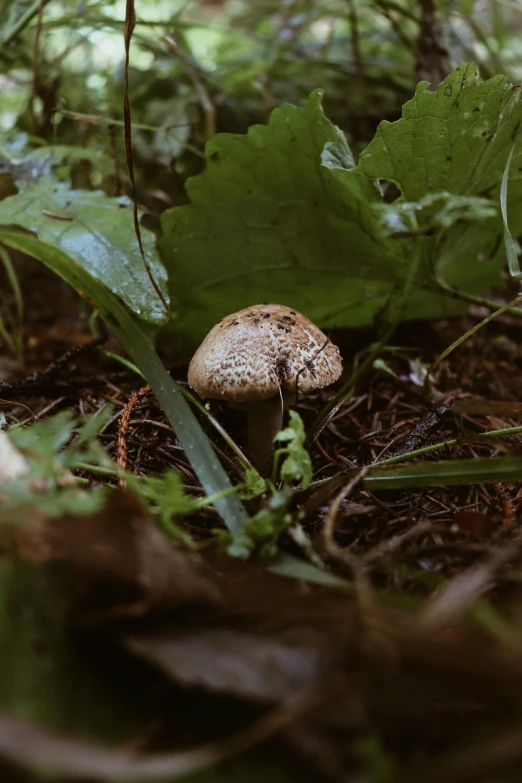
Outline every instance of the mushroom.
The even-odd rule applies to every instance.
[[[297,398],[297,394],[325,387],[338,379],[342,370],[342,362],[338,348],[304,315],[286,306],[266,303],[246,308],[226,317],[210,331],[192,358],[188,372],[188,383],[201,397],[226,400],[247,413],[247,451],[255,467],[266,476],[270,473],[274,447],[274,437],[282,428],[284,410]]]

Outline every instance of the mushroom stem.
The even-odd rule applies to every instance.
[[[283,421],[283,405],[280,395],[261,401],[241,405],[247,414],[247,446],[248,454],[254,466],[262,475],[269,476],[272,468],[274,449],[274,437],[282,429]]]

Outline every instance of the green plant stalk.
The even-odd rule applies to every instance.
[[[22,292],[20,286],[15,270],[10,258],[5,249],[0,247],[0,259],[4,267],[14,295],[18,321],[21,324],[23,320],[24,312]]]
[[[76,262],[59,249],[32,236],[11,231],[0,231],[0,241],[39,260],[57,274],[89,301],[93,302],[108,326],[120,340],[137,366],[145,377],[175,432],[207,495],[212,496],[227,490],[232,486],[208,439],[181,392],[166,370],[148,338],[136,322],[115,297]],[[215,507],[232,533],[236,533],[248,515],[242,503],[235,493],[215,500]]]
[[[111,359],[121,364],[127,369],[135,373],[144,380],[145,380],[142,372],[136,367],[134,363],[119,355],[111,351],[105,349],[101,349],[101,351],[106,357]]]
[[[288,450],[284,447],[276,450],[274,454],[273,460],[273,464],[271,476],[271,481],[274,486],[277,481],[277,477],[279,466],[280,459],[283,453],[284,453]]]
[[[8,347],[11,352],[15,353],[15,348],[13,340],[11,336],[4,320],[0,312],[0,338],[2,338]]]
[[[423,289],[433,292],[438,292],[449,298],[461,300],[466,303],[484,307],[492,310],[496,310],[503,306],[502,302],[497,301],[471,294],[451,287],[447,285],[439,279],[435,285],[422,285]],[[522,308],[512,307],[505,311],[510,314],[522,318]]]
[[[442,361],[467,339],[488,323],[500,315],[519,304],[522,303],[522,295],[519,296],[499,308],[462,335],[438,356],[431,366],[426,376],[424,387],[427,388],[430,377]]]
[[[5,249],[0,246],[0,260],[4,268],[15,299],[16,317],[13,327],[13,334],[10,336],[4,323],[0,316],[0,333],[4,339],[11,347],[20,366],[24,367],[24,357],[22,333],[22,329],[24,313],[23,298],[18,278],[11,260]]]
[[[96,465],[79,461],[69,466],[73,470],[80,470],[98,475],[114,478],[119,478],[123,473],[116,467],[111,467]],[[81,477],[74,477],[79,481]]]
[[[236,486],[232,486],[225,489],[212,495],[208,495],[203,498],[191,500],[192,510],[196,511],[214,504],[217,500],[230,495],[243,489],[247,485],[241,484]],[[70,467],[75,470],[81,470],[91,473],[117,479],[121,477],[124,473],[116,467],[109,467],[96,465],[79,461]],[[150,497],[144,487],[143,492],[143,497]],[[88,480],[82,480],[82,484],[88,482]]]
[[[457,438],[444,441],[424,447],[396,456],[373,462],[371,467],[395,464],[401,463],[433,452],[445,447],[452,447],[464,443],[468,443],[472,440],[481,440],[485,438],[501,437],[507,435],[522,433],[522,425],[482,433],[475,438]]]
[[[474,438],[463,438],[447,440],[392,457],[377,461],[371,464],[371,470],[385,468],[391,465],[400,464],[436,451],[446,447],[451,447],[471,441],[522,433],[522,425],[482,433]],[[333,492],[340,486],[352,475],[356,475],[356,469],[336,475],[331,478],[322,479],[312,483],[309,489],[318,489],[331,483]],[[383,472],[379,475],[385,479],[390,479],[391,488],[398,488],[394,482],[396,479],[395,474],[391,475]],[[447,464],[461,465],[471,460],[447,460]],[[430,466],[446,464],[443,460],[437,463],[421,463],[424,465]],[[371,473],[363,481],[363,485],[368,478],[371,484],[372,475]],[[483,460],[502,459],[506,458],[484,458]],[[383,486],[381,481],[378,485],[382,488],[388,488]],[[407,486],[416,486],[414,483]],[[438,485],[434,483],[428,486]],[[426,468],[422,468],[424,473]]]

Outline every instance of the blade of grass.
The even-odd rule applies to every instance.
[[[500,203],[504,229],[504,240],[509,270],[511,276],[517,279],[522,278],[516,247],[508,226],[507,205],[507,194],[510,166],[520,132],[520,129],[516,136],[506,163],[501,184],[500,197]]]
[[[6,275],[14,296],[15,306],[15,314],[12,318],[12,334],[7,334],[7,328],[0,317],[0,333],[8,344],[10,344],[15,354],[17,361],[21,367],[24,365],[24,357],[22,333],[23,320],[24,316],[23,298],[18,278],[11,260],[8,253],[0,245],[0,261],[4,268]]]
[[[425,379],[424,388],[428,388],[435,369],[439,366],[442,361],[467,339],[483,327],[496,318],[522,302],[522,294],[504,305],[489,315],[462,335],[440,354],[430,367]]]
[[[120,340],[136,365],[143,374],[163,409],[199,479],[208,496],[229,490],[231,484],[210,443],[175,382],[170,377],[148,338],[133,318],[113,295],[74,260],[57,248],[31,236],[9,231],[0,231],[0,241],[4,244],[27,254],[42,262],[63,279],[89,301],[95,305],[104,321]],[[231,532],[238,532],[247,513],[236,494],[220,496],[213,504]]]
[[[522,480],[522,455],[521,456],[487,457],[476,459],[446,460],[430,462],[415,463],[411,465],[402,465],[390,468],[386,463],[376,463],[370,466],[370,470],[362,482],[363,488],[374,490],[414,488],[437,486],[464,486],[483,483],[518,481]],[[324,497],[329,497],[348,480],[358,474],[359,470],[354,469],[314,482],[309,487],[322,493],[327,493]],[[402,458],[411,456],[413,452],[409,455],[401,455]]]
[[[373,467],[406,462],[418,456],[422,456],[445,447],[452,447],[459,444],[481,441],[483,439],[493,438],[522,433],[522,426],[516,426],[505,428],[483,432],[478,435],[465,436],[440,442],[404,453],[397,456],[384,459],[373,463]]]
[[[453,486],[486,483],[494,483],[504,481],[520,481],[522,477],[522,455],[518,456],[492,457],[417,463],[395,467],[372,467],[371,472],[364,478],[362,483],[365,488],[374,490],[428,487],[435,486]],[[356,469],[344,474],[345,479],[357,474]]]

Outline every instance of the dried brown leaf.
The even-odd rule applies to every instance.
[[[56,519],[46,519],[18,534],[18,551],[33,561],[63,563],[70,572],[81,599],[81,624],[87,625],[105,622],[114,618],[138,617],[172,610],[190,603],[213,605],[220,600],[219,590],[209,570],[198,555],[176,548],[161,532],[136,498],[129,494],[115,492],[103,509],[90,516],[66,516]]]
[[[345,665],[343,650],[332,645],[326,636],[310,628],[265,635],[222,629],[203,628],[192,632],[170,632],[124,636],[124,643],[129,651],[159,667],[170,679],[183,685],[236,696],[262,702],[286,700],[295,694],[328,683],[335,676],[342,676]]]

